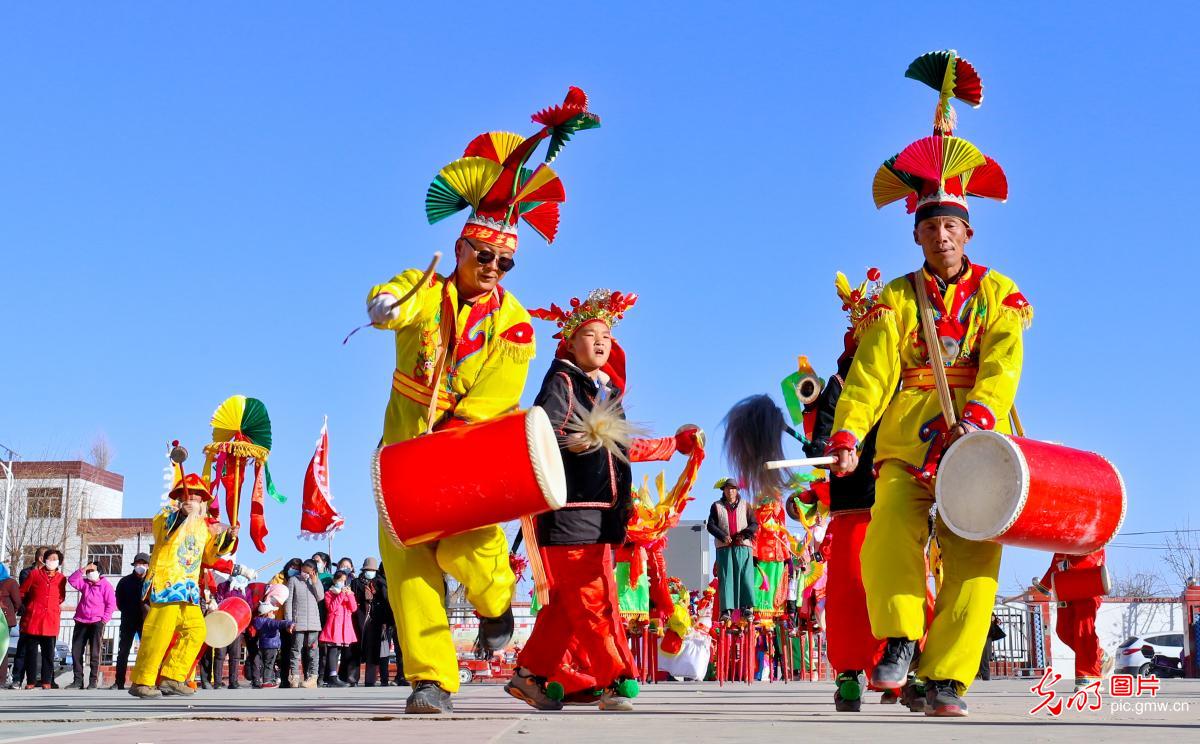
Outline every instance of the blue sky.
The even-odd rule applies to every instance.
[[[324,414],[330,417],[334,498],[349,522],[334,552],[374,553],[375,525],[366,463],[380,432],[392,365],[391,337],[366,331],[343,348],[343,334],[362,321],[368,287],[451,246],[459,221],[425,224],[422,195],[432,175],[483,130],[532,131],[529,114],[560,99],[570,83],[587,89],[604,128],[577,136],[556,165],[569,193],[558,242],[549,248],[528,230],[507,287],[532,308],[604,285],[642,295],[618,333],[631,358],[630,415],[667,433],[683,422],[698,422],[716,441],[723,412],[747,393],[772,392],[803,352],[827,373],[840,347],[844,319],[831,285],[835,269],[857,277],[872,264],[894,277],[920,262],[903,208],[873,209],[869,182],[880,161],[929,131],[935,94],[902,74],[911,59],[930,49],[953,47],[975,64],[986,86],[982,109],[959,108],[961,133],[999,161],[1010,176],[1011,200],[975,206],[971,258],[1014,277],[1037,310],[1018,402],[1032,435],[1106,453],[1129,483],[1129,531],[1200,525],[1185,457],[1200,406],[1188,386],[1197,360],[1191,317],[1197,268],[1191,165],[1197,161],[1195,7],[1020,4],[981,10],[861,2],[845,13],[798,3],[621,3],[595,13],[581,5],[262,3],[147,8],[132,4],[7,6],[0,15],[0,320],[4,342],[0,439],[29,459],[76,455],[102,432],[116,449],[114,469],[126,476],[126,515],[148,515],[160,499],[164,442],[178,437],[200,450],[214,406],[233,392],[262,398],[275,421],[274,473],[290,503],[268,506],[270,556],[313,550],[295,542],[303,474]],[[1007,589],[1044,570],[1045,554],[1007,550],[1000,582]],[[1120,548],[1110,560],[1121,573],[1157,565],[1154,550]],[[530,401],[552,354],[545,326],[524,399]],[[704,487],[724,472],[717,452],[699,478]],[[700,517],[712,492],[702,490],[689,516]]]

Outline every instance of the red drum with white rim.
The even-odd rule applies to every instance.
[[[544,409],[535,406],[526,411],[512,413],[486,421],[443,430],[378,449],[373,458],[372,467],[376,502],[382,524],[392,539],[400,545],[411,546],[463,533],[473,529],[559,509],[566,503],[566,480],[557,438]]]
[[[1105,546],[1119,531],[1127,507],[1125,486],[1117,469],[1103,456],[1050,443],[1000,434],[992,431],[976,431],[962,436],[943,456],[937,474],[935,490],[939,514],[949,529],[962,538],[1076,555],[1088,554]]]
[[[1109,573],[1105,565],[1083,568],[1071,569],[1053,574],[1052,583],[1052,590],[1056,600],[1063,602],[1107,596],[1111,586]]]
[[[205,617],[206,631],[205,642],[211,649],[224,648],[230,645],[243,632],[247,629],[252,617],[249,603],[239,597],[229,597],[220,603],[217,610],[208,613]]]

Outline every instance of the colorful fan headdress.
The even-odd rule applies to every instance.
[[[558,228],[560,203],[565,201],[565,191],[560,178],[549,166],[572,136],[578,131],[600,127],[600,118],[587,110],[587,97],[583,90],[571,86],[562,104],[547,108],[533,115],[532,122],[543,125],[540,131],[527,138],[509,132],[488,132],[475,137],[468,145],[462,157],[441,169],[429,187],[426,197],[426,215],[431,225],[470,206],[471,212],[461,235],[515,251],[517,247],[517,222],[520,217],[549,243],[553,242]],[[549,140],[544,162],[531,169],[526,167],[533,152],[542,140]]]
[[[263,490],[280,504],[287,500],[275,487],[267,462],[272,442],[271,423],[265,406],[260,400],[242,395],[234,395],[222,402],[214,412],[211,420],[213,442],[205,446],[206,460],[204,472],[210,483],[218,484],[225,490],[228,515],[231,531],[236,534],[239,524],[240,495],[248,461],[254,461],[254,477],[250,514],[251,537],[259,552],[266,552],[264,538],[268,533],[265,522]],[[218,509],[215,498],[209,510],[216,516]]]
[[[935,216],[954,216],[969,222],[967,196],[990,198],[1004,202],[1008,196],[1008,184],[1003,169],[969,141],[952,135],[956,120],[950,101],[954,97],[976,108],[982,103],[982,84],[972,65],[951,50],[925,54],[915,60],[905,73],[907,77],[923,82],[938,91],[939,97],[934,122],[934,134],[913,143],[881,165],[875,176],[872,191],[877,208],[904,198],[909,213],[915,213],[916,222]]]
[[[532,317],[556,323],[560,330],[552,337],[560,340],[556,352],[556,358],[569,359],[567,343],[580,328],[592,322],[602,322],[612,328],[624,318],[624,314],[636,304],[639,295],[604,289],[593,289],[583,301],[576,297],[570,300],[568,311],[553,303],[548,307],[529,310]],[[604,371],[620,391],[624,392],[626,383],[624,351],[614,338],[611,352]]]

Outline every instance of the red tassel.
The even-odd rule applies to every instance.
[[[255,462],[255,476],[252,494],[252,501],[250,511],[250,530],[251,538],[257,550],[261,553],[266,553],[265,537],[269,533],[265,522],[264,503],[264,487],[261,472],[261,463]]]

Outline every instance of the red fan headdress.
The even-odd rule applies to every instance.
[[[952,134],[956,119],[949,100],[955,98],[977,108],[982,102],[983,86],[973,66],[952,50],[926,53],[914,60],[905,73],[907,77],[923,82],[939,92],[933,135],[914,142],[881,165],[874,178],[872,192],[877,208],[901,199],[905,200],[908,213],[914,213],[916,222],[935,216],[954,216],[969,222],[967,196],[991,198],[1003,202],[1008,198],[1008,184],[1003,168],[968,141]]]
[[[426,214],[431,225],[470,206],[471,212],[461,235],[515,251],[517,247],[517,223],[520,217],[548,242],[553,242],[559,223],[559,203],[565,201],[565,192],[560,178],[549,166],[572,135],[579,131],[599,127],[600,118],[587,110],[587,96],[581,89],[571,86],[563,103],[533,114],[532,120],[543,127],[529,138],[506,132],[487,132],[476,137],[468,145],[462,157],[441,169],[429,187],[426,197]],[[545,161],[534,168],[527,167],[533,152],[542,140],[549,140]]]

